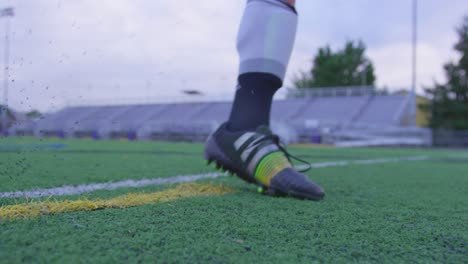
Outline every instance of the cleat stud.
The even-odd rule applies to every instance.
[[[261,186],[260,185],[257,189],[257,192],[262,194],[265,193],[265,189]]]

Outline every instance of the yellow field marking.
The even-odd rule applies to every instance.
[[[171,201],[183,198],[194,197],[199,197],[217,195],[221,195],[234,192],[234,190],[225,186],[191,183],[187,183],[176,186],[176,188],[158,192],[150,193],[133,193],[109,199],[83,200],[45,201],[39,202],[31,202],[20,204],[0,207],[0,219],[10,220],[31,218],[38,217],[42,215],[56,214],[60,213],[78,211],[88,211],[111,208],[125,208],[149,204],[165,202]]]

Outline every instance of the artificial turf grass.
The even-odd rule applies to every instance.
[[[14,151],[0,152],[0,192],[23,190],[29,190],[35,188],[50,188],[65,185],[75,185],[89,183],[99,183],[131,179],[160,178],[178,175],[195,174],[212,172],[213,170],[204,166],[203,157],[203,144],[155,142],[133,142],[78,140],[72,139],[61,140],[55,139],[8,138],[1,138],[0,145],[16,146],[22,146],[48,144],[63,144],[68,147],[61,149],[36,149],[21,149]],[[323,149],[291,148],[292,152],[304,158],[310,162],[362,159],[369,159],[420,155],[439,156],[454,152],[430,151],[418,149],[405,150],[395,149],[335,149],[331,148]]]
[[[154,142],[101,141],[66,139],[4,138],[0,138],[0,146],[10,146],[6,151],[0,148],[0,192],[56,187],[64,185],[71,185],[89,183],[98,183],[130,179],[159,178],[196,173],[203,173],[213,171],[203,165],[203,158],[201,154],[201,144]],[[67,147],[63,149],[20,149],[12,151],[10,147],[15,146],[35,146],[49,144],[63,144]]]
[[[466,258],[468,203],[466,170],[466,152],[444,150],[438,151],[395,149],[293,149],[294,153],[307,156],[310,161],[359,159],[421,155],[428,155],[437,159],[425,161],[324,168],[311,170],[308,174],[313,180],[324,186],[327,194],[325,201],[319,203],[283,198],[276,199],[256,194],[254,186],[245,184],[236,178],[224,178],[210,181],[234,186],[240,192],[220,197],[198,198],[132,208],[70,213],[12,222],[0,222],[0,262],[36,261],[41,262],[106,262],[117,261],[136,262],[140,261],[159,262],[318,262],[433,262],[462,263]],[[115,159],[123,154],[77,154],[62,152],[62,160],[58,159],[43,165],[50,171],[60,172],[56,167],[66,168],[70,161],[76,162],[67,178],[42,177],[34,178],[39,165],[32,163],[18,188],[27,189],[37,183],[53,187],[71,182],[85,183],[102,179],[82,175],[92,159]],[[129,150],[136,152],[140,149],[157,148],[173,151],[201,152],[202,144],[146,143],[145,147],[127,142],[112,142],[74,141],[70,148],[84,149]],[[152,168],[155,177],[165,170],[172,177],[171,170],[186,170],[197,174],[202,165],[176,154],[153,156],[162,161]],[[134,153],[128,155],[129,165],[121,167],[118,159],[117,166],[122,176],[141,177],[130,173],[143,164],[154,160],[140,157],[148,154]],[[114,163],[104,162],[100,172],[113,179]],[[38,159],[32,153],[49,155],[56,152],[40,150],[35,152],[22,151],[23,157],[33,160]],[[93,197],[111,197],[128,189],[88,194]],[[179,168],[182,163],[186,168]]]
[[[309,262],[313,260],[330,262],[355,260],[380,262],[429,261],[434,257],[435,261],[455,262],[463,257],[447,250],[440,243],[433,243],[431,235],[420,232],[428,223],[410,224],[411,216],[375,222],[369,213],[364,210],[359,210],[351,214],[343,212],[340,207],[323,205],[326,203],[309,203],[302,201],[290,201],[286,199],[274,199],[274,203],[264,199],[269,198],[245,193],[237,195],[229,195],[222,198],[194,199],[156,206],[147,206],[121,210],[110,210],[94,212],[90,214],[76,213],[43,218],[38,221],[27,221],[30,229],[49,227],[45,233],[34,231],[32,236],[46,241],[33,242],[31,236],[21,239],[17,246],[26,245],[22,256],[48,262],[52,259],[46,248],[55,248],[54,252],[60,260],[83,257],[82,261],[90,261],[97,262],[129,259],[135,261],[185,262]],[[446,239],[459,248],[461,239],[440,233],[433,239]],[[404,236],[401,240],[395,237],[394,232]]]
[[[0,222],[0,259],[13,262],[24,260],[34,260],[42,262],[84,261],[100,262],[121,261],[134,262],[143,261],[176,262],[283,262],[403,262],[433,262],[462,263],[466,256],[468,200],[466,194],[467,178],[465,174],[468,165],[461,163],[450,163],[443,161],[423,161],[359,166],[333,167],[309,171],[309,176],[325,187],[327,194],[324,202],[301,201],[288,198],[272,198],[256,194],[254,188],[235,178],[225,178],[217,180],[240,188],[240,192],[220,197],[196,198],[161,204],[122,209],[70,213],[10,223]]]
[[[204,166],[202,156],[162,155],[135,154],[131,156],[123,154],[68,154],[46,151],[48,152],[40,152],[13,154],[0,153],[0,182],[1,180],[0,191],[28,190],[34,188],[48,188],[66,185],[73,185],[89,183],[98,183],[131,179],[160,178],[197,173],[207,173],[213,170]]]

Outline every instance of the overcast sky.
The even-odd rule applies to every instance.
[[[235,42],[239,21],[245,4],[244,0],[173,0],[0,0],[0,8],[10,6],[15,8],[15,16],[12,20],[10,104],[13,108],[23,111],[33,109],[44,111],[53,111],[68,104],[129,101],[162,100],[179,97],[183,90],[199,90],[210,96],[231,96],[234,90],[238,64]],[[285,85],[290,86],[292,77],[300,70],[308,70],[318,48],[329,44],[335,49],[343,46],[346,40],[362,40],[367,46],[367,55],[375,65],[378,86],[386,86],[392,89],[409,88],[411,81],[411,0],[298,0],[297,7],[300,14],[298,34]],[[418,88],[432,84],[433,80],[444,81],[442,66],[445,62],[458,58],[452,48],[457,38],[454,28],[462,23],[462,17],[468,14],[468,5],[465,0],[420,0],[419,18]],[[0,35],[4,34],[5,18],[0,23]],[[0,58],[2,63],[4,43],[2,37]]]

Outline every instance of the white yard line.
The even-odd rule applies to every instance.
[[[70,185],[47,189],[36,189],[29,191],[20,191],[0,193],[0,198],[34,198],[48,196],[53,196],[76,195],[101,190],[113,190],[121,188],[135,187],[135,188],[155,185],[159,185],[173,183],[179,183],[192,182],[201,179],[216,178],[221,176],[225,176],[225,173],[206,173],[208,174],[188,175],[184,175],[165,178],[146,179],[138,180],[125,180],[116,182],[98,183],[85,184],[73,186]]]
[[[310,164],[311,168],[316,168],[333,167],[353,165],[363,165],[383,163],[393,163],[403,161],[417,161],[426,160],[430,158],[426,156],[410,156],[408,157],[385,158],[373,159],[358,160],[348,161],[338,161],[330,162],[314,163]],[[299,169],[304,169],[308,167],[308,165],[301,165],[296,167]]]
[[[127,180],[115,182],[85,184],[74,186],[67,186],[45,189],[36,189],[28,191],[24,191],[6,192],[0,193],[0,198],[34,198],[48,196],[53,196],[76,195],[101,190],[115,190],[115,189],[132,187],[136,188],[154,185],[159,185],[173,183],[180,183],[191,182],[203,179],[212,179],[225,176],[228,174],[226,173],[206,173],[208,174],[187,175],[183,175],[166,178],[145,179],[139,180]],[[313,168],[321,168],[354,165],[365,165],[383,163],[392,163],[404,161],[420,161],[430,159],[426,156],[413,156],[409,157],[387,158],[348,161],[339,161],[315,163],[309,164]],[[297,168],[302,168],[307,167],[307,165],[302,165]]]

